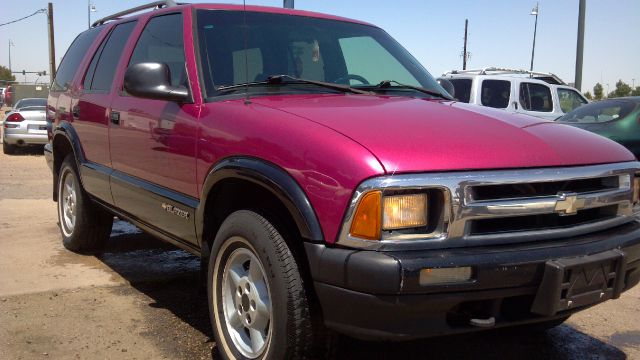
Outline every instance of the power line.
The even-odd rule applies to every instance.
[[[42,13],[46,13],[47,10],[45,9],[40,9],[35,12],[29,15],[22,18],[18,19],[8,22],[0,24],[0,26],[4,26],[10,24],[24,20],[37,14]]]

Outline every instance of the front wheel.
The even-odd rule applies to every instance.
[[[217,344],[222,357],[226,359],[299,359],[308,355],[312,345],[312,329],[308,300],[296,261],[282,236],[268,220],[254,212],[242,210],[231,214],[222,224],[213,244],[208,267],[208,293],[210,316]]]

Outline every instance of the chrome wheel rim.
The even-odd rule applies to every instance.
[[[221,292],[222,307],[226,329],[236,349],[244,356],[248,358],[256,358],[262,354],[269,345],[271,338],[272,311],[269,286],[266,280],[265,272],[261,263],[251,250],[242,247],[233,250],[227,259],[223,272]]]
[[[77,191],[75,178],[69,169],[65,169],[60,181],[59,197],[60,221],[62,230],[65,236],[70,236],[73,232],[76,220]]]

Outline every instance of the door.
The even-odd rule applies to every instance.
[[[198,106],[193,104],[134,97],[126,93],[121,84],[111,103],[110,118],[110,138],[111,158],[114,170],[111,181],[112,192],[116,205],[136,218],[176,238],[195,244],[194,214],[197,206],[196,165],[195,154],[197,127]],[[172,85],[190,87],[185,64],[183,19],[181,12],[151,17],[141,33],[131,53],[127,66],[143,62],[157,62],[166,64],[170,67]]]
[[[85,189],[93,195],[108,203],[113,203],[110,187],[109,180],[112,165],[109,150],[109,138],[108,113],[114,79],[114,75],[126,44],[137,22],[132,21],[115,26],[103,40],[93,56],[82,81],[82,88],[78,98],[74,98],[72,102],[72,115],[74,119],[74,127],[82,142],[84,154],[87,161],[80,169]]]
[[[554,103],[552,94],[549,86],[538,83],[524,81],[520,83],[518,90],[518,96],[519,112],[538,117],[550,120],[554,120],[558,117],[554,112]]]

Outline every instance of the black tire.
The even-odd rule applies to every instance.
[[[105,244],[110,235],[113,222],[113,215],[109,213],[91,200],[82,187],[73,155],[68,155],[64,160],[59,170],[58,185],[58,220],[65,248],[74,252],[91,253],[99,252],[104,249]],[[62,189],[68,185],[72,186],[73,194]],[[69,214],[65,213],[65,209],[74,209]],[[71,215],[75,221],[70,223]]]
[[[295,259],[285,241],[278,231],[268,220],[254,212],[242,210],[233,213],[223,222],[214,240],[208,266],[208,294],[210,319],[219,351],[223,359],[297,359],[309,357],[313,347],[313,331],[309,303],[300,272]],[[247,249],[254,257],[250,261],[258,260],[269,293],[271,308],[269,324],[264,333],[270,335],[264,342],[264,347],[261,353],[257,351],[253,354],[242,353],[237,343],[239,331],[235,332],[236,340],[231,339],[230,331],[234,331],[224,314],[231,307],[223,305],[223,281],[226,267],[231,265],[238,252],[247,253]],[[239,302],[233,301],[233,313],[238,305],[239,319],[250,318],[241,308],[244,298]],[[228,293],[227,298],[236,296],[234,281],[231,286],[234,290]],[[244,324],[244,331],[249,337],[251,325]],[[252,262],[247,261],[247,266],[254,266]],[[245,287],[241,284],[239,291]]]
[[[9,155],[13,155],[15,152],[16,148],[14,145],[10,145],[3,141],[3,153]]]

